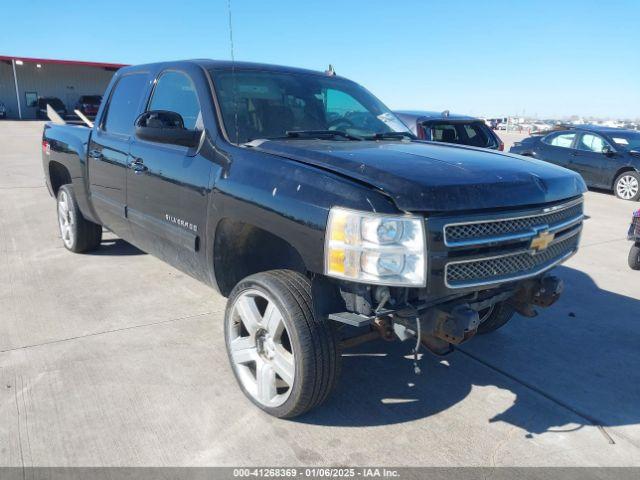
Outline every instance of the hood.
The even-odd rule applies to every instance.
[[[564,168],[530,158],[477,148],[446,145],[436,142],[354,141],[296,140],[265,141],[254,147],[258,150],[326,169],[368,184],[383,191],[393,199],[400,210],[407,211],[454,211],[526,206],[562,200],[576,196],[587,190],[584,182],[578,174]]]

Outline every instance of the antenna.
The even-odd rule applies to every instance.
[[[231,72],[232,70],[232,90],[234,109],[235,138],[235,142],[238,143],[239,139],[238,111],[238,107],[236,93],[235,70],[235,58],[234,53],[233,32],[232,23],[231,4],[231,0],[227,0],[228,16],[229,35],[230,45],[230,53],[232,65]]]
[[[233,62],[235,61],[234,54],[234,47],[233,38],[232,25],[231,4],[231,0],[227,0],[228,14],[228,21],[229,33],[230,47],[230,51],[231,61]]]
[[[328,68],[329,69],[325,70],[325,74],[329,76],[335,76],[336,74],[335,70],[332,64],[329,64]]]

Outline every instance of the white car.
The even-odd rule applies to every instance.
[[[540,132],[546,131],[551,129],[553,127],[552,126],[546,123],[542,123],[538,122],[532,125],[533,127],[533,131]]]

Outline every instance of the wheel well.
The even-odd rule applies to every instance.
[[[615,188],[615,183],[617,179],[622,173],[627,172],[637,172],[637,170],[632,167],[628,166],[619,169],[614,176],[611,185],[612,189]]]
[[[228,219],[223,219],[217,226],[214,244],[214,270],[218,287],[224,296],[228,296],[235,285],[245,277],[255,273],[276,269],[289,269],[305,274],[306,269],[302,258],[296,249],[283,239],[267,231],[249,224]]]
[[[58,189],[63,185],[71,183],[71,177],[69,172],[65,166],[57,162],[53,161],[49,163],[49,177],[51,185],[54,195],[57,195]]]

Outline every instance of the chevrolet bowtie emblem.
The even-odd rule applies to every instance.
[[[539,252],[546,249],[555,238],[555,234],[547,231],[542,231],[537,236],[533,238],[529,247]]]

